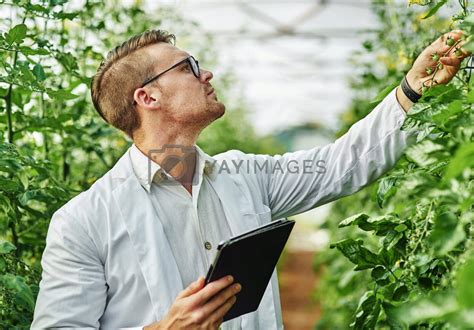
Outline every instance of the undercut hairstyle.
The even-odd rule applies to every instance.
[[[175,35],[162,30],[148,30],[140,34],[134,36],[129,39],[109,52],[100,65],[92,80],[91,87],[91,94],[93,103],[96,110],[105,121],[124,132],[133,139],[133,132],[140,127],[140,118],[135,108],[133,95],[135,90],[151,75],[156,64],[146,52],[137,52],[137,50],[150,45],[162,42],[171,44],[175,44],[176,39]]]

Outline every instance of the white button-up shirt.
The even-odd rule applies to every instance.
[[[154,207],[161,210],[160,219],[178,267],[185,288],[201,276],[205,276],[216,255],[218,243],[232,236],[220,199],[209,181],[209,175],[215,168],[215,161],[196,146],[196,163],[192,191],[192,195],[178,182],[156,163],[141,152],[136,146],[132,145],[130,152],[131,161],[135,174],[146,191]],[[224,323],[222,329],[240,329],[241,318],[237,318]],[[164,208],[160,205],[169,205],[170,207]]]
[[[156,163],[151,160],[133,144],[130,153],[133,169],[141,184],[146,190],[155,209],[161,209],[160,220],[179,268],[184,288],[198,279],[198,277],[206,273],[214,258],[217,251],[217,246],[220,241],[228,239],[232,236],[220,199],[209,183],[208,172],[213,168],[214,162],[197,147],[195,175],[196,183],[192,188],[192,195],[177,181]],[[169,208],[160,208],[160,205],[169,205]]]

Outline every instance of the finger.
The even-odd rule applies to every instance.
[[[204,314],[209,315],[210,315],[215,311],[233,296],[235,296],[241,289],[241,285],[237,283],[238,284],[233,284],[232,286],[228,287],[215,296],[208,302],[206,304],[203,308]]]
[[[438,81],[436,79],[432,80],[431,78],[427,78],[422,82],[422,86],[429,87],[434,86],[438,84]],[[419,92],[421,93],[421,88]]]
[[[451,33],[451,35],[455,40],[459,40],[464,34],[464,31],[460,30],[453,30],[449,32],[450,35]]]
[[[199,304],[203,304],[218,293],[219,292],[230,285],[233,281],[234,280],[232,276],[227,276],[223,277],[218,280],[212,282],[207,285],[193,296],[194,302],[194,303]]]
[[[214,324],[216,328],[220,328],[219,327],[223,322],[223,318],[221,318],[214,323]]]
[[[441,57],[440,60],[440,62],[444,65],[458,67],[456,66],[460,66],[461,60],[460,58],[446,57]]]
[[[463,37],[464,33],[462,30],[453,30],[449,32],[444,34],[440,37],[441,41],[445,42],[448,38],[449,37],[453,38],[456,42],[457,41]]]
[[[237,298],[235,297],[237,296],[233,296],[229,299],[211,315],[210,318],[211,322],[214,323],[218,321],[216,320],[222,319],[226,314],[232,307],[235,303]]]
[[[186,288],[178,294],[177,298],[183,298],[192,295],[200,290],[201,290],[204,285],[204,277],[200,276],[196,281],[192,283]]]
[[[468,51],[463,48],[462,47],[468,42],[464,41],[461,41],[455,48],[455,49],[450,50],[454,57],[455,56],[463,59],[471,55],[471,52]]]
[[[463,44],[461,43],[463,42],[459,40],[464,36],[463,31],[459,30],[454,30],[440,36],[431,46],[439,53],[444,53],[453,47],[447,44],[447,39],[449,38],[453,39],[456,44]]]

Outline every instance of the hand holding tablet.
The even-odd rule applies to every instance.
[[[255,311],[258,307],[283,249],[294,225],[294,220],[281,219],[236,236],[219,244],[216,257],[207,274],[205,283],[207,284],[228,275],[232,275],[235,283],[241,284],[241,291],[236,295],[237,300],[223,318],[226,321],[244,314]]]

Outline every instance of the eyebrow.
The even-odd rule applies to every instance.
[[[182,56],[180,60],[183,60],[188,57],[191,56],[191,55],[185,52],[183,53],[178,54],[181,56]],[[178,60],[175,62],[179,62],[179,60]]]
[[[182,61],[192,55],[188,54],[189,53],[182,53],[179,55],[183,55],[184,56],[179,59],[174,61],[172,61],[174,62],[170,64],[170,66],[174,65],[179,62]],[[182,63],[180,66],[183,64],[184,64],[186,63]]]

